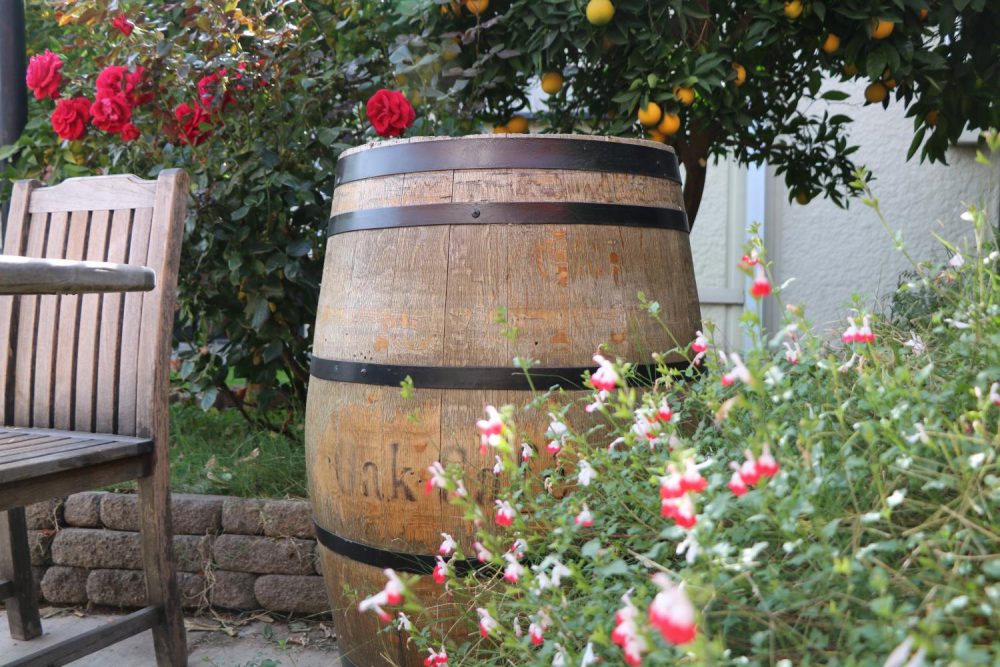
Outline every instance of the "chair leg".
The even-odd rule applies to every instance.
[[[168,469],[164,466],[158,466],[152,475],[138,480],[139,497],[138,501],[143,562],[147,585],[148,603],[162,608],[161,620],[153,627],[154,644],[158,667],[187,667],[187,647],[184,621],[176,574],[176,566],[173,552]]]
[[[12,581],[14,596],[6,600],[6,608],[11,637],[18,640],[28,640],[36,638],[42,634],[35,584],[31,566],[25,512],[24,507],[16,507],[0,513],[0,578]]]

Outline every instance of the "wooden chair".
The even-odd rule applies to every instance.
[[[67,640],[9,665],[61,665],[152,628],[158,666],[186,666],[187,649],[172,547],[168,459],[168,404],[169,358],[178,267],[188,185],[186,173],[170,169],[151,182],[129,175],[71,179],[48,188],[35,181],[19,181],[14,186],[3,249],[4,255],[93,260],[148,266],[156,272],[155,289],[145,292],[0,297],[0,360],[0,600],[5,598],[11,635],[24,641],[42,634],[29,556],[24,505],[131,479],[138,480],[142,556],[150,605],[111,624]]]

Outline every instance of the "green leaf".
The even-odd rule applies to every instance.
[[[821,99],[829,100],[834,101],[842,101],[847,99],[851,96],[849,94],[843,91],[837,90],[829,90],[822,94]]]

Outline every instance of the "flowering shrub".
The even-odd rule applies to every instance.
[[[236,3],[219,0],[126,4],[80,0],[52,7],[41,3],[27,14],[30,64],[26,83],[39,100],[29,105],[29,124],[17,145],[0,148],[0,159],[14,158],[0,176],[8,179],[32,177],[54,182],[73,176],[115,171],[151,177],[166,167],[184,167],[192,176],[192,198],[183,246],[179,291],[180,375],[207,407],[230,388],[226,382],[235,376],[263,389],[255,394],[262,404],[277,392],[293,401],[303,398],[308,374],[308,349],[319,289],[336,158],[342,149],[374,136],[364,116],[364,102],[380,87],[385,58],[381,44],[392,29],[381,2],[351,2],[351,13],[288,0],[250,0]],[[322,34],[328,23],[336,28],[335,40]],[[10,187],[3,183],[0,201]]]
[[[429,488],[448,496],[479,529],[473,545],[444,536],[435,579],[469,609],[467,616],[440,626],[424,620],[410,580],[392,573],[386,590],[361,604],[391,618],[390,591],[400,599],[398,622],[407,627],[431,664],[502,665],[680,664],[715,665],[851,665],[994,664],[1000,620],[1000,251],[985,212],[972,206],[966,214],[972,240],[966,247],[948,246],[951,261],[918,263],[902,294],[932,294],[938,307],[920,318],[882,317],[866,310],[846,317],[842,340],[825,341],[769,281],[765,251],[757,241],[742,263],[757,295],[784,306],[782,329],[766,334],[750,319],[752,345],[740,355],[720,350],[701,334],[691,347],[678,350],[697,365],[677,372],[663,365],[654,387],[628,388],[629,365],[594,357],[600,368],[589,379],[590,395],[578,400],[553,392],[538,395],[524,411],[549,411],[551,423],[541,442],[518,430],[521,407],[490,408],[478,425],[484,449],[497,457],[496,473],[511,481],[490,508],[477,504],[460,471],[431,461]],[[544,483],[528,471],[532,457],[545,457]],[[467,559],[480,571],[468,574],[454,564]],[[467,635],[447,631],[466,623]],[[660,306],[646,304],[655,318]],[[879,209],[869,191],[866,203]]]

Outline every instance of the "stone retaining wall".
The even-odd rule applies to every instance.
[[[174,544],[184,605],[190,608],[210,606],[235,610],[265,610],[303,614],[327,613],[329,609],[313,536],[308,502],[263,500],[218,496],[175,494],[172,501]],[[36,504],[27,508],[31,555],[42,600],[52,604],[88,604],[121,607],[142,607],[145,603],[145,584],[141,564],[136,495],[86,491],[61,500]]]

